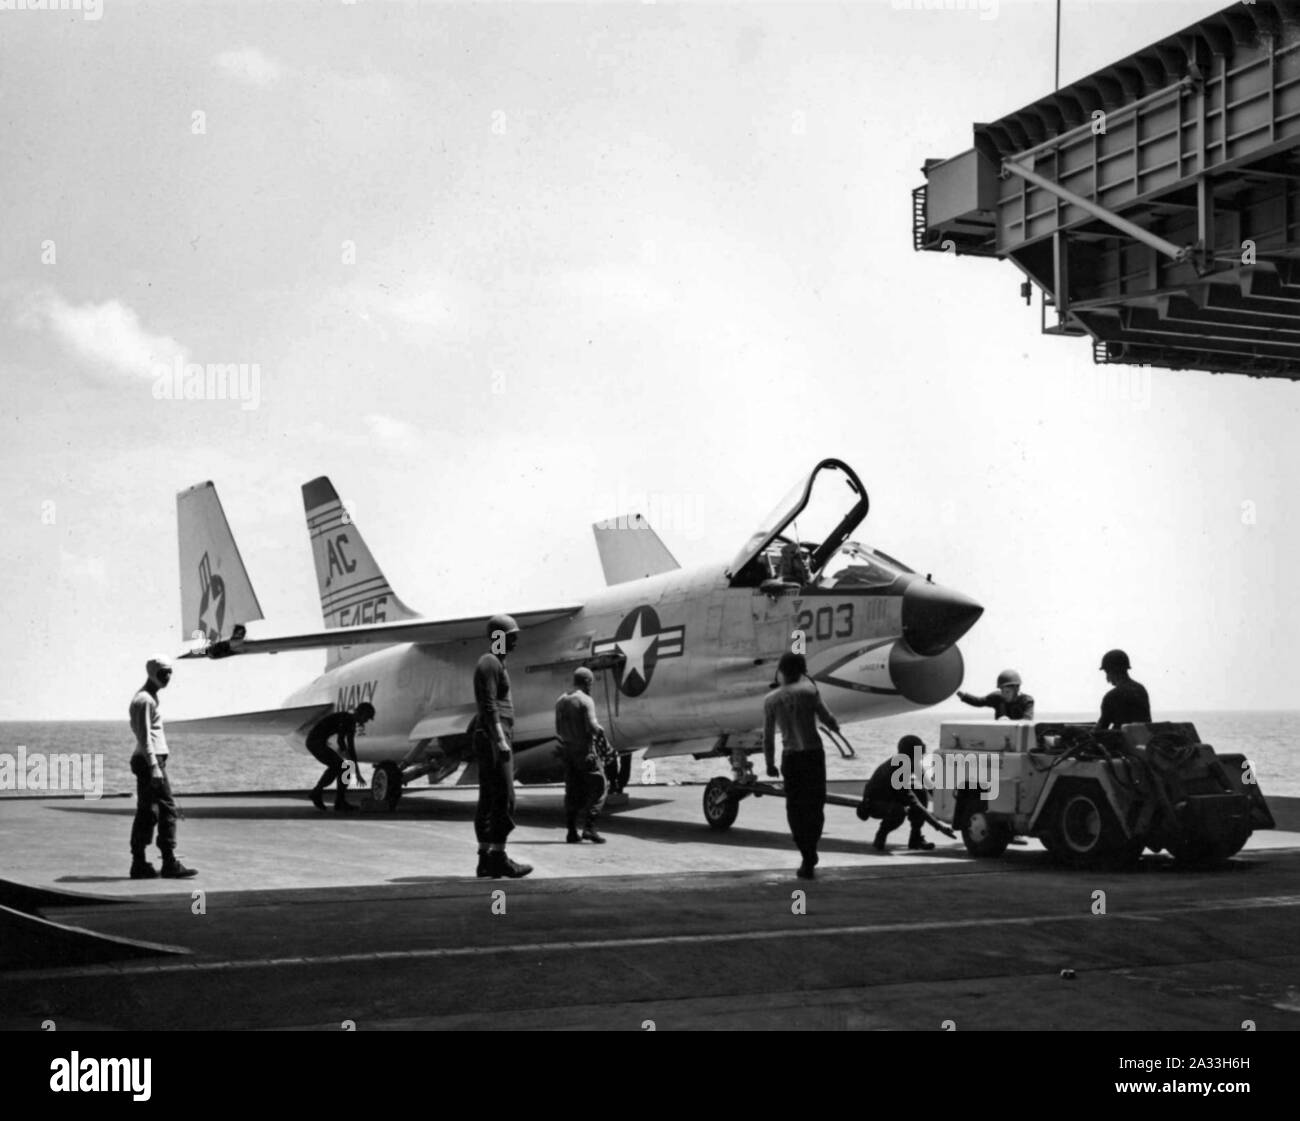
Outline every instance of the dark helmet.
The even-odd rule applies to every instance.
[[[368,702],[362,702],[355,708],[354,715],[358,721],[364,723],[373,720],[376,714],[374,706]]]
[[[912,734],[902,736],[898,743],[897,753],[911,753],[914,749],[919,747],[924,751],[925,745],[921,738]]]
[[[797,680],[806,675],[808,671],[806,659],[804,655],[786,651],[780,658],[778,664],[778,672],[787,677]]]
[[[509,634],[518,633],[520,629],[516,621],[511,616],[504,614],[497,614],[490,618],[487,625],[487,636],[492,639],[499,633]]]
[[[1104,654],[1099,668],[1104,671],[1112,672],[1119,671],[1127,671],[1131,669],[1130,659],[1126,652],[1120,649],[1112,649]]]
[[[1017,671],[1010,669],[1002,671],[998,676],[997,683],[998,688],[1008,685],[1022,686],[1022,682],[1021,678]]]

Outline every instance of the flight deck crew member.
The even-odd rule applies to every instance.
[[[1022,679],[1015,670],[1009,669],[999,674],[997,680],[998,691],[982,697],[959,691],[956,697],[966,704],[977,707],[990,707],[994,709],[996,719],[1007,718],[1013,720],[1032,720],[1034,716],[1034,699],[1028,694],[1021,692]]]
[[[323,792],[332,782],[336,783],[335,810],[339,812],[351,812],[357,809],[346,800],[345,775],[345,763],[350,762],[360,775],[355,745],[355,734],[358,727],[374,719],[376,709],[368,702],[361,702],[354,711],[343,710],[328,714],[311,729],[306,742],[307,749],[326,769],[310,794],[311,801],[319,810],[325,810]],[[338,751],[329,746],[329,739],[337,735]]]
[[[1096,730],[1117,729],[1128,723],[1148,723],[1152,720],[1148,693],[1145,687],[1128,676],[1131,668],[1130,659],[1124,650],[1115,649],[1107,652],[1103,657],[1099,668],[1105,673],[1107,681],[1113,687],[1104,695]]]
[[[606,840],[595,831],[594,823],[606,796],[606,776],[602,760],[597,755],[596,740],[605,734],[597,719],[595,705],[589,693],[595,676],[589,668],[579,667],[573,672],[573,689],[559,696],[555,708],[555,726],[565,770],[566,843],[579,843],[584,840],[603,844]],[[580,817],[584,823],[580,835],[577,825]]]
[[[780,727],[783,749],[780,773],[785,781],[787,817],[793,840],[803,859],[796,873],[800,878],[813,879],[818,858],[817,847],[823,830],[826,789],[825,751],[817,726],[819,720],[838,733],[838,721],[827,709],[814,683],[807,675],[807,664],[803,655],[787,652],[779,659],[778,670],[782,683],[763,700],[765,717],[763,747],[768,777],[776,777],[778,773],[774,760],[776,727]]]
[[[196,870],[184,866],[175,855],[177,809],[166,773],[169,753],[158,703],[158,694],[170,681],[173,670],[170,659],[157,655],[146,662],[147,681],[133,697],[129,706],[129,718],[136,742],[130,766],[137,780],[137,806],[130,837],[132,860],[129,874],[132,879],[155,878],[160,874],[146,858],[146,850],[153,840],[156,825],[158,847],[162,856],[161,876],[169,878],[187,878],[196,875]]]
[[[928,795],[921,778],[925,749],[923,741],[915,735],[905,735],[899,741],[895,755],[876,768],[864,788],[862,800],[856,811],[859,818],[865,821],[874,817],[882,820],[873,843],[878,852],[885,851],[887,835],[906,820],[912,825],[907,849],[928,850],[935,848],[934,843],[924,839],[920,829],[927,819]],[[902,756],[907,757],[905,764],[899,760]]]
[[[506,840],[514,825],[514,803],[512,742],[514,710],[505,659],[518,642],[519,626],[509,615],[495,615],[488,621],[487,632],[490,648],[479,660],[474,671],[473,682],[477,711],[473,727],[473,739],[479,779],[479,796],[474,828],[479,846],[478,877],[524,877],[533,870],[530,865],[513,862],[506,854]]]

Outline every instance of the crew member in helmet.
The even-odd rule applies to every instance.
[[[350,766],[360,782],[360,774],[355,745],[356,729],[374,719],[376,709],[368,702],[361,702],[354,711],[342,710],[328,714],[310,730],[306,743],[307,750],[326,768],[310,794],[310,800],[320,811],[325,809],[323,794],[331,783],[336,783],[335,808],[336,812],[349,812],[357,809],[346,800],[345,774]],[[330,747],[329,740],[337,736],[338,750]]]
[[[595,830],[595,820],[606,797],[606,777],[602,761],[597,754],[597,740],[605,734],[597,719],[595,704],[589,693],[595,676],[589,668],[581,666],[574,670],[572,689],[558,697],[555,708],[555,725],[565,772],[565,805],[568,843],[579,843],[584,840],[599,844],[606,840]],[[582,833],[577,829],[581,819]]]
[[[1096,730],[1117,729],[1128,723],[1148,723],[1152,719],[1148,693],[1144,686],[1132,679],[1129,674],[1131,667],[1129,656],[1124,650],[1114,649],[1105,653],[1099,667],[1112,687],[1103,698]]]
[[[1022,680],[1018,672],[1009,668],[998,675],[996,692],[981,696],[958,691],[957,698],[970,706],[994,708],[996,720],[1005,717],[1012,720],[1032,720],[1034,716],[1034,698],[1021,690]]]
[[[472,731],[479,781],[479,795],[474,824],[479,850],[477,870],[478,877],[519,878],[531,873],[533,866],[515,862],[506,855],[506,841],[514,826],[513,816],[515,803],[512,742],[514,713],[509,676],[505,664],[507,656],[516,646],[520,628],[513,618],[505,614],[492,616],[487,625],[488,651],[481,656],[474,670],[473,685],[477,709]]]
[[[911,825],[907,849],[926,851],[934,849],[936,844],[925,839],[921,828],[929,819],[927,808],[929,798],[924,779],[924,760],[926,746],[919,736],[908,734],[900,738],[895,755],[878,766],[864,786],[861,803],[855,812],[861,821],[877,818],[881,821],[874,840],[874,848],[879,852],[885,852],[888,834],[907,821]]]

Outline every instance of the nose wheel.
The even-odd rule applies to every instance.
[[[719,776],[710,780],[705,788],[703,796],[703,808],[706,821],[710,828],[719,831],[724,831],[730,828],[738,816],[739,803],[732,791],[734,784],[726,777]]]

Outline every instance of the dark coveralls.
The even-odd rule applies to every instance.
[[[512,754],[513,714],[510,681],[503,659],[492,653],[485,653],[476,664],[473,680],[477,710],[473,730],[473,739],[479,779],[479,796],[475,819],[475,831],[479,845],[503,845],[515,827],[513,816],[515,804]],[[493,744],[494,726],[499,720],[506,739],[501,759],[497,760]]]
[[[580,817],[583,829],[592,830],[606,795],[606,778],[603,765],[596,752],[595,735],[600,732],[593,699],[579,688],[558,697],[555,709],[556,734],[560,741],[560,751],[565,769],[565,806],[567,826],[570,832],[576,831]]]
[[[315,786],[313,793],[323,792],[332,782],[336,783],[336,802],[345,800],[344,771],[345,757],[343,753],[344,745],[355,736],[357,721],[350,712],[342,711],[328,714],[313,727],[307,737],[306,748],[326,769]],[[332,749],[327,741],[336,734],[339,738],[339,751]]]
[[[1011,720],[1034,720],[1034,699],[1029,695],[1019,691],[1010,703],[1004,699],[999,690],[985,696],[968,699],[964,696],[960,698],[966,704],[976,707],[992,707],[995,712],[995,719],[1007,718]]]
[[[817,848],[824,826],[824,808],[826,792],[826,774],[824,746],[817,729],[818,718],[831,729],[838,731],[838,722],[826,708],[814,683],[805,677],[792,684],[783,684],[768,694],[764,701],[764,754],[769,763],[774,759],[774,731],[779,724],[783,745],[781,772],[785,785],[787,818],[793,841],[809,867],[817,863]]]
[[[1148,693],[1143,685],[1131,679],[1126,679],[1108,691],[1102,700],[1100,717],[1095,730],[1117,729],[1127,723],[1150,723],[1152,718]]]
[[[166,863],[173,862],[176,839],[177,808],[166,772],[168,753],[157,698],[142,688],[132,699],[129,708],[130,723],[136,738],[136,748],[130,764],[137,783],[137,806],[131,831],[130,848],[134,859],[143,863],[146,849],[153,842],[156,825],[158,847]],[[151,747],[163,776],[157,789],[153,784],[147,751]]]
[[[887,835],[907,820],[914,835],[918,835],[921,828],[927,820],[923,807],[928,806],[928,791],[921,786],[913,788],[905,783],[901,788],[895,786],[893,780],[896,771],[902,770],[902,761],[910,761],[906,752],[900,752],[878,766],[868,780],[863,793],[863,806],[867,809],[866,817],[882,819],[875,840],[881,845]],[[912,767],[912,779],[918,779],[916,768]],[[916,798],[916,804],[912,799],[913,794]]]

